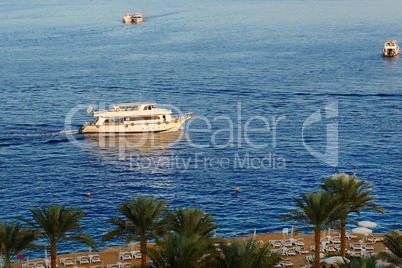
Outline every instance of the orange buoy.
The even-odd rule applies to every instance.
[[[89,198],[91,194],[88,192],[87,195]]]
[[[194,119],[194,115],[193,114],[191,118]]]
[[[236,188],[236,192],[238,193],[239,192],[239,188]]]

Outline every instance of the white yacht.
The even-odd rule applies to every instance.
[[[124,15],[123,20],[124,23],[132,23],[133,19],[133,15],[128,13]]]
[[[389,40],[385,42],[383,52],[382,51],[383,56],[391,57],[396,56],[398,55],[400,51],[396,41],[394,40]]]
[[[155,132],[160,132],[170,130],[178,130],[187,119],[195,117],[190,113],[183,114],[176,116],[172,116],[172,111],[169,109],[159,108],[155,107],[156,102],[140,102],[136,103],[122,103],[113,105],[113,109],[100,111],[95,111],[91,105],[87,110],[88,114],[93,113],[93,122],[87,122],[79,129],[80,133],[132,133]]]
[[[143,21],[142,13],[134,13],[133,18],[134,19],[132,19],[134,23],[142,23]]]

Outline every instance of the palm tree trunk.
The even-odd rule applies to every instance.
[[[142,255],[141,264],[144,268],[147,264],[147,241],[145,240],[141,241],[140,240],[141,248],[141,253]]]
[[[57,246],[52,246],[50,247],[51,263],[51,268],[56,268],[57,266],[56,259],[57,261]]]
[[[5,252],[5,267],[7,268],[11,267],[11,257],[9,252]]]
[[[321,231],[319,230],[317,231],[315,231],[315,253],[314,264],[314,268],[319,268],[320,264],[320,237]]]
[[[341,221],[341,251],[340,253],[342,257],[345,257],[346,241],[346,224],[347,218],[342,218]]]

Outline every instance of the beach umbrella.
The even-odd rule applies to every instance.
[[[358,225],[362,227],[373,228],[377,226],[377,224],[373,222],[369,221],[361,221],[357,223],[359,224]]]
[[[45,259],[47,259],[47,249],[46,245],[44,249],[45,253]]]
[[[256,239],[256,229],[254,229],[254,231],[253,238]]]
[[[332,256],[334,257],[330,257],[323,260],[323,262],[327,263],[328,264],[338,264],[338,263],[342,264],[349,263],[350,261],[349,259],[341,257],[342,256]]]
[[[291,232],[291,236],[293,239],[294,231],[294,227],[292,225]]]
[[[368,235],[366,234],[372,233],[372,230],[364,227],[358,227],[353,229],[352,228],[352,232],[358,234],[362,234],[362,241],[363,239],[363,235]]]
[[[372,230],[364,227],[359,227],[352,229],[352,232],[358,234],[367,234],[372,233]]]
[[[89,254],[91,254],[91,246],[89,246]]]
[[[216,229],[214,232],[213,238],[216,238]]]

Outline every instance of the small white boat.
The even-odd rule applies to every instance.
[[[394,40],[389,40],[385,42],[383,52],[382,51],[383,56],[392,57],[398,55],[400,51],[399,46],[398,46],[396,41]]]
[[[142,13],[134,13],[132,21],[135,23],[142,23],[143,21]]]
[[[169,109],[159,108],[155,108],[156,102],[140,102],[136,103],[122,103],[113,105],[113,109],[101,111],[95,111],[92,106],[87,109],[88,114],[93,113],[93,122],[87,122],[79,129],[80,133],[133,133],[156,132],[160,132],[170,130],[179,130],[182,124],[188,119],[194,117],[191,113],[181,114],[183,115],[172,116],[172,111]]]
[[[124,23],[132,23],[133,19],[133,15],[128,13],[124,15],[123,20]]]

